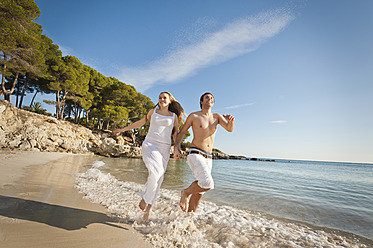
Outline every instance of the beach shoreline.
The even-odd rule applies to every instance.
[[[78,173],[84,172],[97,156],[89,154],[75,154],[51,152],[28,152],[0,151],[0,243],[6,247],[85,247],[151,247],[143,235],[138,232],[123,220],[112,217],[104,207],[99,204],[91,202],[87,199],[83,199],[83,195],[75,188],[75,178]]]
[[[227,205],[219,205],[205,200],[200,205],[201,210],[191,215],[182,212],[178,205],[179,196],[178,191],[162,188],[156,205],[151,216],[151,224],[140,221],[142,215],[138,208],[138,198],[135,193],[142,188],[142,184],[117,179],[109,172],[105,172],[98,169],[109,161],[98,155],[49,152],[28,152],[0,151],[0,244],[6,247],[77,247],[178,247],[182,246],[199,247],[210,247],[217,245],[228,248],[232,242],[239,247],[277,247],[287,244],[309,245],[322,244],[333,247],[344,244],[350,247],[371,247],[371,240],[331,229],[308,225],[246,210]],[[238,232],[247,233],[244,235],[237,235]],[[138,164],[130,165],[138,168]],[[126,168],[130,172],[132,167]]]

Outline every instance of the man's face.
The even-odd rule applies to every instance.
[[[203,102],[202,100],[201,104],[207,106],[212,107],[214,103],[214,97],[210,94],[206,94],[203,98]]]

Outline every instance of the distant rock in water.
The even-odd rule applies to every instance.
[[[85,153],[94,153],[105,156],[122,156],[134,158],[141,158],[141,147],[127,145],[130,143],[123,138],[118,138],[110,132],[97,131],[93,131],[80,125],[57,119],[53,117],[41,115],[17,108],[5,100],[0,100],[0,149],[5,150],[41,151],[58,152]]]
[[[267,159],[253,158],[247,158],[248,160],[257,161],[273,162],[275,162],[275,160],[271,159]]]
[[[229,159],[230,155],[223,153],[224,152],[213,151],[212,154],[213,159]]]
[[[248,159],[244,156],[230,155],[224,153],[220,151],[219,152],[217,151],[213,151],[212,154],[213,159],[230,159],[241,160],[245,160]]]

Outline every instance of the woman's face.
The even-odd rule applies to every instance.
[[[169,95],[167,93],[163,93],[159,95],[159,99],[158,103],[160,107],[169,107],[167,106],[171,103]]]

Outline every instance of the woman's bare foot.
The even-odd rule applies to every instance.
[[[150,204],[148,204],[146,208],[145,214],[144,214],[143,218],[144,220],[148,220],[149,218],[150,212],[152,205]]]
[[[139,208],[143,211],[145,211],[145,209],[147,205],[144,199],[142,199],[139,204]]]
[[[181,191],[180,207],[182,210],[182,211],[186,212],[187,210],[187,206],[188,196],[185,191],[185,189]]]

